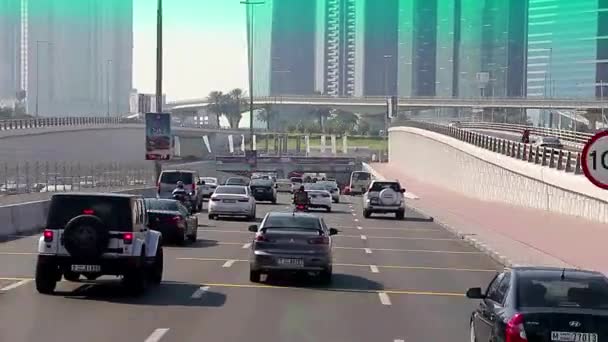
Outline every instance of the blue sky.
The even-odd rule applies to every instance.
[[[165,0],[164,7],[164,51],[164,90],[170,100],[206,97],[211,90],[227,90],[237,87],[245,89],[247,85],[247,50],[245,26],[245,8],[236,0]],[[134,0],[134,87],[141,92],[154,92],[155,82],[156,0]]]

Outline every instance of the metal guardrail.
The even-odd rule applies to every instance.
[[[7,130],[15,130],[37,128],[64,126],[100,125],[109,124],[117,124],[121,123],[121,118],[113,117],[62,117],[60,118],[49,118],[27,119],[0,120],[0,131]]]
[[[114,188],[148,186],[155,184],[154,175],[154,169],[151,163],[92,163],[70,162],[6,162],[0,164],[0,198],[3,196],[37,192],[92,191],[104,191]]]
[[[497,130],[511,132],[522,133],[526,129],[530,130],[530,134],[541,136],[552,136],[557,137],[563,140],[574,142],[582,144],[586,143],[593,135],[592,133],[579,132],[552,128],[536,127],[526,125],[514,124],[490,123],[480,122],[461,122],[460,125],[462,128],[479,129]]]
[[[418,121],[410,121],[403,124],[409,126],[419,128],[450,136],[457,139],[491,151],[498,153],[517,159],[559,170],[569,173],[582,174],[581,165],[581,153],[537,146],[490,136],[460,128],[433,123]]]

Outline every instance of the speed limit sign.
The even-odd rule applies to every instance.
[[[608,131],[602,131],[593,136],[585,145],[582,152],[582,168],[585,175],[594,185],[604,189],[608,189]]]

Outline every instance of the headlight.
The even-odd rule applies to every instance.
[[[195,194],[194,191],[193,191],[188,194],[191,196],[193,196]]]

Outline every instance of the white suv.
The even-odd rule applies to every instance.
[[[163,269],[163,253],[161,233],[149,229],[145,203],[143,197],[135,195],[90,193],[67,193],[54,195],[51,200],[46,227],[38,243],[38,258],[36,267],[35,282],[38,292],[51,295],[62,276],[69,281],[78,281],[82,275],[89,280],[94,280],[103,275],[122,276],[126,286],[136,294],[144,291],[148,284],[161,284]]]
[[[396,218],[400,220],[404,218],[405,214],[405,203],[403,194],[405,193],[405,189],[403,189],[397,181],[384,181],[374,180],[371,183],[367,191],[363,197],[363,217],[368,218],[374,213],[395,213]]]

